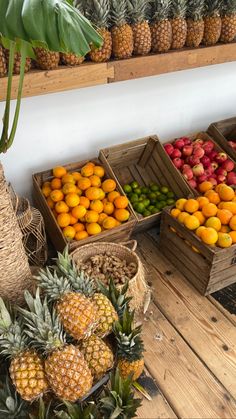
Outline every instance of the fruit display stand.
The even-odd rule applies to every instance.
[[[176,169],[172,167],[168,157],[164,151],[156,135],[143,138],[101,150],[99,156],[105,168],[112,173],[123,193],[125,193],[122,187],[130,182],[135,181],[142,186],[146,186],[153,182],[160,186],[166,186],[171,188],[177,198],[185,196],[187,197],[191,194],[191,190],[180,174],[176,176]],[[137,223],[135,227],[135,232],[146,230],[154,226],[156,226],[161,217],[161,211],[148,217],[144,217],[136,213],[133,208]]]
[[[50,169],[39,173],[33,174],[33,197],[36,205],[43,216],[45,223],[46,229],[55,247],[58,251],[63,251],[66,245],[69,245],[70,252],[71,251],[82,245],[98,241],[115,241],[120,242],[129,240],[136,223],[136,220],[129,205],[128,209],[131,215],[127,222],[110,230],[104,231],[97,235],[91,236],[83,240],[77,241],[74,240],[68,241],[63,234],[50,208],[49,207],[41,189],[44,182],[52,179],[52,169]],[[87,162],[87,160],[85,161],[64,165],[64,168],[69,172],[80,170]],[[106,177],[108,176],[112,179],[112,173],[106,166]],[[91,160],[98,165],[102,163],[96,158]],[[118,191],[121,192],[121,188],[117,184]]]
[[[160,242],[160,250],[173,264],[199,291],[202,295],[208,295],[225,287],[236,282],[236,245],[226,249],[222,249],[217,247],[211,247],[204,244],[194,233],[189,230],[182,224],[170,215],[170,209],[165,209],[162,216]]]
[[[234,118],[227,119],[212,123],[209,128],[208,131],[210,135],[212,135],[215,140],[230,157],[236,161],[236,117],[232,117]],[[235,144],[235,149],[233,145],[233,144]]]

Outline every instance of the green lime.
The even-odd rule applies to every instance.
[[[145,205],[144,207],[143,203],[137,203],[136,206],[137,209],[136,210],[138,213],[143,214],[143,213],[145,210]]]
[[[167,205],[166,201],[160,201],[161,207],[161,209],[165,208]]]
[[[150,213],[155,207],[154,205],[150,205],[147,209]]]
[[[133,204],[139,200],[139,198],[137,194],[131,194],[130,197],[130,202]]]
[[[176,202],[175,201],[174,199],[167,199],[166,203],[168,204],[166,205],[172,205]]]
[[[155,199],[156,201],[157,195],[156,197],[156,193],[152,192],[148,194],[148,197],[151,201],[151,199]]]
[[[140,189],[139,187],[135,189],[135,192],[137,195],[141,195],[142,194],[141,187]]]
[[[154,182],[150,182],[149,184],[149,188],[150,188],[154,185],[156,184]]]
[[[160,211],[162,208],[162,202],[159,202],[156,204],[156,208]]]
[[[159,209],[156,207],[154,207],[151,212],[153,214],[155,214],[159,212]]]
[[[151,214],[151,212],[146,209],[143,213],[143,216],[146,217],[150,216]]]
[[[175,196],[173,192],[168,192],[167,195],[168,198],[173,199]]]
[[[161,193],[158,199],[159,201],[163,201],[166,200],[166,195],[162,194]]]
[[[150,201],[151,205],[155,206],[157,201],[157,199],[150,199]]]
[[[142,193],[139,197],[139,200],[145,200],[147,197],[147,195]]]
[[[169,191],[168,187],[164,186],[162,187],[160,188],[162,189],[160,189],[162,193],[166,195]]]
[[[141,189],[143,194],[148,194],[149,192],[149,191],[148,187],[142,187]]]
[[[153,184],[150,189],[152,189],[150,190],[154,192],[159,191],[159,189],[158,185],[154,184]]]
[[[145,199],[144,201],[143,199],[143,204],[145,208],[149,207],[150,203],[151,203],[149,199]]]
[[[133,188],[131,189],[135,189],[139,188],[139,186],[138,182],[134,181],[129,185]]]
[[[129,185],[127,184],[123,186],[124,192],[127,194],[132,193],[132,187]]]

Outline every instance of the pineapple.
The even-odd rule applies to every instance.
[[[0,383],[0,417],[5,419],[9,418],[10,419],[28,418],[27,406],[28,407],[26,402],[22,400],[19,396],[14,390],[9,381],[8,375],[6,378],[6,382],[2,383]]]
[[[111,377],[110,388],[106,389],[104,397],[99,401],[99,405],[101,414],[103,419],[118,418],[131,418],[136,417],[137,410],[141,404],[141,400],[134,398],[134,393],[132,390],[132,381],[131,377],[124,379],[120,376],[118,368],[115,373]]]
[[[84,357],[88,364],[91,372],[94,378],[95,382],[102,378],[106,372],[112,368],[114,361],[113,353],[109,347],[105,343],[102,339],[94,335],[85,340],[81,343],[80,349],[84,356]]]
[[[58,67],[60,59],[60,53],[58,52],[53,52],[41,47],[37,47],[36,49],[35,47],[36,62],[38,67],[43,70],[50,70],[55,69]]]
[[[187,0],[172,0],[171,10],[171,14],[172,36],[172,43],[171,48],[174,49],[179,49],[183,48],[186,42],[187,34],[187,23],[185,17],[186,17],[187,5]]]
[[[96,49],[97,48],[92,47],[90,54],[89,52],[90,59],[94,62],[98,63],[107,61],[111,58],[112,48],[112,40],[110,31],[108,30],[109,24],[110,4],[110,0],[89,0],[87,8],[87,13],[86,15],[89,19],[97,28],[98,33],[103,37],[103,44],[100,48]]]
[[[3,48],[0,44],[0,78],[6,76],[7,74],[7,68],[6,59]]]
[[[223,42],[228,43],[232,41],[233,41],[236,36],[236,0],[225,0],[223,1],[222,14],[222,27],[220,41]]]
[[[122,320],[125,309],[128,307],[129,302],[132,300],[132,297],[127,297],[126,295],[128,290],[129,284],[128,280],[126,283],[122,288],[118,288],[116,287],[114,282],[111,277],[109,283],[109,287],[107,288],[103,283],[99,283],[98,286],[100,290],[100,292],[106,296],[110,300],[116,311],[120,320],[121,318]]]
[[[189,0],[188,4],[187,15],[187,25],[188,29],[187,33],[186,46],[191,47],[193,47],[198,48],[201,43],[203,38],[204,32],[204,22],[203,17],[205,5],[205,0]]]
[[[127,2],[131,25],[132,26],[134,42],[134,51],[133,51],[135,55],[146,55],[150,52],[151,48],[151,32],[149,24],[147,18],[147,13],[149,5],[149,0],[129,0]]]
[[[205,0],[205,17],[204,21],[205,27],[204,31],[203,44],[204,44],[208,46],[216,44],[219,41],[221,33],[222,23],[220,15],[222,1],[220,0]]]
[[[30,311],[19,309],[24,317],[26,327],[26,331],[31,341],[32,346],[43,352],[46,356],[45,365],[45,373],[51,388],[57,397],[67,401],[74,402],[83,397],[89,392],[92,386],[93,379],[88,365],[78,347],[66,343],[66,339],[59,319],[54,308],[50,311],[48,307],[47,297],[42,301],[40,297],[38,288],[34,299],[28,291],[25,292],[25,298]]]
[[[75,66],[80,65],[84,62],[85,58],[86,57],[79,56],[72,53],[60,53],[60,58],[62,63],[69,66]]]
[[[2,299],[0,297],[0,344],[1,354],[5,355],[11,358],[10,368],[9,370],[11,379],[17,391],[20,395],[22,399],[31,402],[43,395],[48,389],[48,383],[44,371],[44,364],[43,362],[36,352],[28,347],[28,340],[21,325],[17,320],[13,321]]]
[[[133,52],[134,46],[133,32],[131,26],[127,22],[127,0],[111,0],[111,20],[113,25],[111,30],[112,40],[112,50],[114,58],[119,59],[125,59],[131,57]]]
[[[171,48],[172,40],[172,28],[171,24],[169,20],[170,6],[171,3],[170,0],[154,0],[153,5],[153,14],[151,26],[152,44],[152,52],[156,53],[157,52],[161,53],[166,52]]]
[[[15,52],[14,57],[14,61],[13,74],[19,75],[20,73],[21,60],[21,56],[19,52]],[[29,71],[31,68],[31,63],[32,65],[31,59],[27,57],[26,60],[25,69],[25,73]],[[5,49],[5,54],[7,65],[8,68],[9,58],[9,50]]]
[[[95,293],[92,298],[93,303],[96,305],[98,322],[95,333],[100,337],[102,338],[108,335],[112,332],[113,325],[118,319],[118,315],[115,309],[109,299],[104,295],[100,293]]]
[[[141,330],[141,326],[133,328],[134,316],[134,312],[130,312],[126,309],[123,316],[123,319],[118,322],[114,324],[114,331],[117,343],[117,352],[118,366],[120,373],[123,378],[127,378],[131,374],[133,381],[137,380],[142,373],[144,368],[144,361],[143,356],[144,346],[142,340],[140,336]]]

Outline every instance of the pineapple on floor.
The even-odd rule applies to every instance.
[[[7,74],[7,68],[6,59],[3,48],[0,44],[0,78],[6,76]]]
[[[111,34],[109,30],[110,4],[110,0],[91,0],[87,2],[86,15],[92,23],[92,24],[96,26],[98,32],[103,38],[103,44],[100,48],[96,48],[92,47],[90,54],[89,52],[90,59],[94,62],[98,63],[107,61],[111,58],[112,48],[112,39]]]
[[[188,2],[187,15],[187,33],[186,46],[191,47],[198,48],[201,43],[203,39],[204,31],[204,22],[203,18],[205,6],[205,0],[189,0]]]
[[[43,70],[51,70],[56,69],[59,65],[60,57],[60,53],[58,52],[53,52],[41,47],[36,47],[35,50],[36,59],[36,63],[39,68]]]
[[[49,310],[47,298],[42,301],[39,294],[39,290],[37,290],[35,298],[31,296],[30,292],[25,291],[25,297],[29,310],[19,309],[24,319],[27,334],[31,341],[32,346],[46,355],[45,366],[45,372],[50,386],[56,396],[64,400],[74,402],[83,397],[89,392],[92,386],[93,378],[87,363],[78,347],[72,344],[67,344],[65,335],[63,331],[61,323],[56,313],[55,309]]]
[[[143,356],[144,348],[143,342],[140,335],[141,333],[141,326],[137,327],[133,327],[134,319],[134,312],[130,312],[128,309],[124,311],[123,319],[115,323],[114,328],[115,337],[117,342],[117,352],[118,366],[120,373],[123,378],[127,378],[131,373],[133,381],[137,380],[142,373],[144,368],[144,360]]]
[[[146,55],[150,52],[151,48],[151,32],[148,20],[147,19],[147,12],[149,8],[149,0],[127,0],[129,18],[132,28],[133,32],[134,44],[134,49],[133,53],[136,55]]]
[[[11,379],[17,391],[24,400],[31,402],[43,395],[48,389],[48,383],[44,371],[44,363],[34,349],[30,349],[28,344],[29,344],[27,336],[21,325],[21,323],[16,320],[13,321],[2,299],[0,297],[0,350],[1,354],[11,358],[10,368],[9,370]]]
[[[236,36],[236,0],[224,0],[223,3],[222,11],[221,15],[222,23],[222,27],[220,41],[223,42],[228,43],[233,41]]]
[[[152,52],[166,52],[171,49],[172,41],[172,28],[171,24],[169,20],[171,0],[153,0],[152,19],[151,27],[152,45]]]
[[[112,41],[112,53],[115,59],[125,59],[131,57],[133,52],[134,47],[133,32],[131,26],[127,23],[128,21],[127,0],[111,0],[111,21],[113,25],[111,29]]]
[[[222,4],[222,0],[205,0],[205,4],[204,33],[203,42],[206,46],[210,46],[215,44],[219,41],[221,33],[222,23],[222,21],[220,15],[221,8]]]
[[[112,368],[114,362],[114,358],[113,353],[107,344],[100,338],[95,335],[91,335],[87,340],[82,341],[81,346],[80,344],[80,349],[84,356],[89,366],[91,372],[94,378],[95,382],[104,376],[106,372]]]
[[[21,55],[19,52],[15,52],[14,57],[14,61],[13,74],[19,75],[20,73],[21,59]],[[31,59],[27,57],[26,59],[25,68],[25,73],[29,71],[31,68],[32,63]],[[5,49],[5,56],[6,58],[7,66],[8,68],[9,60],[9,54],[10,54],[8,49]]]
[[[187,34],[187,25],[186,18],[187,4],[187,0],[172,0],[171,10],[171,14],[172,36],[172,43],[171,48],[174,49],[179,49],[183,48],[186,42]]]

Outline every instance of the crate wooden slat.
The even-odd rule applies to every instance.
[[[208,129],[209,134],[212,135],[215,140],[226,153],[235,161],[236,161],[236,152],[228,143],[228,141],[233,140],[236,142],[236,117],[232,117],[234,118],[231,118],[212,123]]]
[[[180,174],[176,176],[168,157],[164,151],[156,135],[151,136],[121,144],[108,148],[104,149],[100,151],[100,158],[104,166],[108,168],[116,179],[123,191],[124,184],[130,183],[135,180],[142,186],[147,186],[150,182],[154,182],[161,186],[168,186],[175,194],[177,198],[191,195],[191,188],[186,184]],[[133,210],[138,222],[135,228],[135,231],[145,230],[154,226],[160,221],[161,212],[145,218]]]
[[[106,241],[111,242],[115,241],[119,243],[129,239],[136,223],[136,220],[133,214],[130,205],[128,208],[131,214],[130,219],[125,223],[111,230],[102,232],[99,235],[91,236],[86,239],[79,241],[74,241],[68,242],[64,236],[52,212],[48,206],[45,198],[41,190],[42,184],[46,181],[52,179],[52,170],[51,169],[33,175],[33,197],[37,207],[43,215],[47,231],[55,247],[58,251],[62,251],[68,243],[69,245],[70,252],[80,246],[94,242],[101,241]],[[64,165],[68,172],[80,170],[88,161],[72,163]],[[112,178],[112,172],[106,167],[106,177]],[[101,164],[101,161],[95,158],[90,160],[97,164]],[[122,192],[118,183],[117,185],[117,190]]]

